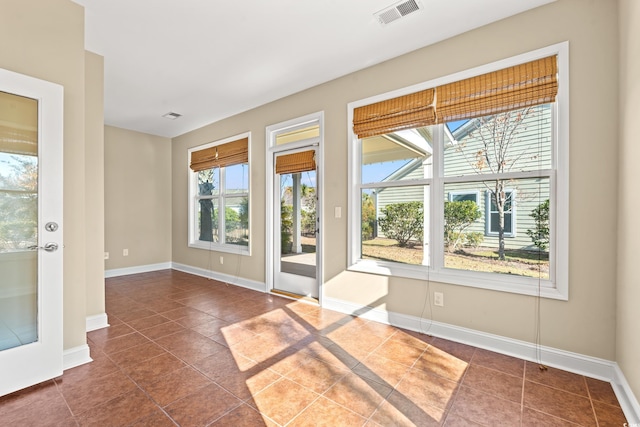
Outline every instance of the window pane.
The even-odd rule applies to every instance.
[[[447,192],[462,187],[475,190],[484,196],[480,197],[475,208],[462,204],[470,202],[453,202],[445,201],[444,213],[445,233],[445,255],[444,264],[446,268],[536,277],[549,279],[549,259],[548,255],[549,235],[549,178],[529,178],[501,182],[504,187],[509,187],[505,192],[503,215],[504,222],[503,245],[503,254],[500,253],[500,215],[496,201],[492,194],[496,187],[496,181],[472,182],[449,184],[445,185],[445,200]]]
[[[233,244],[247,246],[249,241],[248,224],[248,197],[225,197],[225,242],[228,244]]]
[[[197,208],[196,206],[198,217],[198,227],[197,232],[198,240],[210,242],[219,242],[218,225],[218,199],[200,199],[196,200]]]
[[[212,169],[204,170],[198,172],[198,195],[203,196],[218,195],[220,187],[219,184],[219,168],[214,168]]]
[[[247,193],[249,188],[248,164],[239,164],[225,167],[225,193],[227,194]]]
[[[423,250],[425,225],[424,212],[429,190],[428,186],[406,186],[363,191],[361,195],[362,205],[362,219],[361,223],[362,241],[362,258],[397,262],[407,264],[421,264],[426,263]]]
[[[5,252],[17,249],[24,249],[37,244],[37,217],[38,202],[37,198],[38,160],[36,156],[0,153],[0,213],[0,252]]]
[[[468,120],[464,122],[454,122],[455,126],[448,126],[450,132],[446,132],[444,156],[444,176],[461,176],[483,174],[528,171],[551,168],[552,136],[551,104],[546,104]]]
[[[432,174],[432,127],[400,131],[389,134],[362,139],[362,148],[361,183],[366,184],[371,183],[430,178]]]

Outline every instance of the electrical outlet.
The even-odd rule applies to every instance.
[[[444,298],[443,293],[439,292],[434,292],[434,305],[437,306],[443,307],[444,305]]]
[[[104,259],[107,260],[109,259],[109,252],[105,252],[104,255]]]
[[[224,264],[224,260],[223,256],[220,256],[219,260],[220,258],[220,264]]]
[[[128,256],[129,254],[129,253],[128,249],[123,249],[123,256]]]

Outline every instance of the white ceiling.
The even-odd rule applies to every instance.
[[[216,121],[470,30],[547,3],[554,0],[418,0],[423,8],[387,25],[381,25],[374,16],[375,12],[395,4],[393,0],[184,0],[73,0],[86,8],[85,48],[105,57],[105,124],[167,137],[173,137]],[[169,111],[184,115],[174,121],[161,116]]]

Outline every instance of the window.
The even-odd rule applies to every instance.
[[[190,167],[190,207],[189,223],[190,231],[189,246],[204,249],[249,254],[249,222],[249,135],[247,134],[189,149]]]
[[[561,299],[567,299],[568,217],[567,207],[568,183],[567,62],[567,44],[561,44],[397,92],[391,97],[383,96],[349,104],[353,126],[353,136],[350,157],[350,231],[349,266],[351,270],[430,280]]]
[[[500,213],[496,199],[500,200],[495,194],[488,190],[486,193],[487,200],[485,203],[488,208],[486,216],[486,235],[498,235],[500,231]],[[514,199],[515,195],[515,190],[506,190],[504,193],[504,197],[502,214],[503,220],[503,226],[502,226],[504,235],[508,237],[515,237],[515,232],[514,215],[515,203]]]
[[[467,192],[461,191],[456,191],[452,192],[449,192],[449,201],[472,201],[477,204],[479,199],[477,191],[471,191]]]

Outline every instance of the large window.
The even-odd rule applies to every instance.
[[[568,139],[566,73],[566,45],[562,44],[488,66],[469,71],[463,79],[444,79],[408,89],[399,96],[374,98],[350,105],[353,124],[350,183],[351,217],[350,269],[360,271],[438,281],[562,299],[567,299],[567,240]]]
[[[242,135],[190,149],[189,153],[190,163],[190,210],[189,221],[190,231],[189,246],[199,248],[226,252],[249,253],[249,155],[248,151],[249,135]]]

